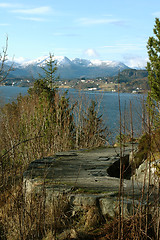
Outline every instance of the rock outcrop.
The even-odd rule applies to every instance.
[[[60,195],[67,197],[69,204],[71,207],[73,216],[80,212],[85,212],[86,216],[93,218],[93,215],[97,216],[95,221],[99,221],[101,217],[105,219],[114,217],[118,213],[119,195],[119,189],[120,183],[119,179],[120,159],[120,149],[118,148],[106,148],[91,150],[73,151],[58,153],[55,156],[36,160],[31,163],[24,174],[24,189],[27,199],[33,191],[36,194],[42,195],[45,190],[46,203],[50,205],[53,201],[53,197],[57,199]],[[145,205],[145,190],[144,192],[143,203],[141,200],[141,193],[143,186],[143,182],[138,182],[130,180],[131,172],[129,161],[129,154],[133,148],[131,146],[126,148],[125,155],[122,159],[122,167],[125,179],[122,181],[123,197],[123,207],[124,215],[132,214],[133,206],[136,207],[141,204]],[[134,190],[134,205],[133,202],[133,188]]]
[[[160,179],[159,173],[158,172],[158,168],[160,165],[160,159],[158,159],[156,160],[149,163],[149,162],[150,161],[146,160],[135,170],[135,174],[131,177],[138,182],[143,183],[144,181],[148,184],[149,182],[149,184],[154,186],[159,187]]]

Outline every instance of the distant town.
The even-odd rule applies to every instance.
[[[107,77],[88,78],[84,77],[72,79],[63,79],[59,78],[55,83],[55,86],[61,88],[72,88],[81,90],[94,91],[104,91],[115,92],[119,91],[121,92],[138,93],[142,93],[146,92],[149,88],[148,81],[148,77],[147,79],[148,74],[146,70],[140,70],[128,69],[130,70],[125,70],[121,72],[119,76]],[[29,87],[33,86],[35,79],[27,78],[29,79],[23,78],[7,78],[2,84],[2,85],[7,86],[28,87]]]

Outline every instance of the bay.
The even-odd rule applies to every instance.
[[[119,135],[120,129],[120,112],[121,114],[121,122],[122,132],[125,132],[126,134],[130,134],[131,124],[133,129],[134,135],[135,137],[139,137],[142,133],[142,112],[142,108],[144,107],[146,99],[146,95],[141,94],[123,93],[118,94],[117,92],[111,92],[89,91],[80,91],[80,92],[74,89],[70,89],[68,92],[68,95],[71,101],[75,102],[78,98],[78,100],[83,99],[83,102],[84,106],[87,102],[89,103],[91,99],[96,101],[99,105],[99,114],[100,116],[101,114],[105,124],[108,128],[111,134],[110,135],[110,143],[115,141],[115,137]],[[119,106],[119,95],[120,97],[120,109]]]
[[[120,93],[120,110],[119,109],[119,102],[118,93],[94,91],[80,91],[73,89],[67,89],[67,96],[69,97],[71,104],[78,100],[82,99],[83,105],[89,105],[90,100],[94,100],[98,103],[99,107],[99,115],[102,115],[105,124],[108,128],[111,133],[111,137],[114,141],[116,136],[119,134],[120,122],[120,112],[121,110],[121,115],[122,123],[125,122],[125,125],[122,124],[122,128],[126,133],[130,131],[131,119],[133,119],[133,129],[135,136],[141,135],[142,125],[142,107],[144,99],[146,99],[146,96],[141,94]],[[27,92],[28,88],[26,87],[0,86],[0,99],[1,105],[5,104],[16,100],[17,97],[20,93],[23,97]],[[62,95],[66,89],[60,89]]]
[[[26,93],[27,95],[28,87],[22,87],[6,86],[0,86],[0,104],[2,105],[16,100],[17,97],[20,93],[23,97]]]

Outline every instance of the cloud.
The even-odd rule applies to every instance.
[[[48,6],[44,6],[35,8],[26,8],[26,6],[21,4],[22,5],[18,4],[2,3],[0,3],[0,8],[9,8],[13,9],[9,11],[15,13],[30,14],[47,14],[51,12],[52,12],[52,8]]]
[[[127,55],[126,55],[122,58],[124,58],[124,63],[131,68],[134,68],[143,69],[147,66],[148,58],[142,58],[141,56]]]
[[[18,19],[29,21],[41,22],[45,22],[46,20],[47,19],[33,17],[18,17]]]
[[[12,12],[17,13],[28,14],[32,14],[30,15],[34,14],[39,15],[43,14],[47,14],[51,12],[52,11],[51,7],[47,6],[43,6],[43,7],[34,8],[26,9],[18,9],[10,11]]]
[[[19,4],[18,4],[4,3],[0,3],[0,8],[15,8],[23,6]]]
[[[90,49],[85,50],[85,55],[87,55],[89,57],[97,57],[98,55],[98,54],[94,49],[88,48]]]
[[[0,3],[0,7],[3,8],[9,8],[15,6],[13,4],[5,3]]]
[[[24,63],[30,60],[30,59],[22,57],[8,57],[8,58],[9,61],[13,61],[14,64],[14,62],[17,63],[21,63],[19,64]]]
[[[81,18],[77,19],[77,22],[81,25],[87,25],[85,26],[89,25],[87,26],[93,25],[108,24],[122,24],[122,21],[115,19],[101,18],[97,19],[93,18]]]

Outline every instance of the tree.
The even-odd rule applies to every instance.
[[[44,67],[43,66],[41,67],[43,71],[45,74],[44,78],[42,75],[40,75],[40,79],[43,79],[48,84],[51,89],[54,87],[55,87],[55,82],[58,78],[57,76],[56,78],[57,64],[57,63],[55,59],[54,60],[54,55],[50,53],[49,54],[49,59],[46,60],[46,63]]]
[[[98,114],[97,103],[96,101],[92,100],[91,101],[87,109],[84,109],[82,120],[81,132],[80,136],[80,140],[81,146],[89,148],[93,147],[97,147],[105,145],[106,141],[106,136],[107,138],[108,132],[107,127],[104,127],[102,116]]]
[[[159,103],[160,101],[160,19],[156,18],[155,21],[155,25],[153,29],[154,37],[149,37],[147,45],[149,60],[148,64],[147,62],[148,77],[151,90],[151,98],[155,100]]]
[[[11,70],[12,72],[13,70],[13,62],[11,65],[8,69],[5,67],[5,63],[7,60],[7,58],[8,54],[7,56],[8,46],[8,37],[7,35],[5,47],[3,47],[3,49],[1,53],[0,54],[0,83],[4,81],[7,77]]]
[[[54,55],[50,53],[49,56],[46,61],[44,66],[41,67],[43,73],[41,74],[39,74],[39,79],[35,81],[33,88],[30,88],[28,91],[29,94],[33,94],[33,93],[39,96],[43,96],[48,98],[48,100],[52,103],[54,103],[55,92],[56,92],[55,82],[58,78],[57,76],[56,78],[57,64],[54,58]]]

